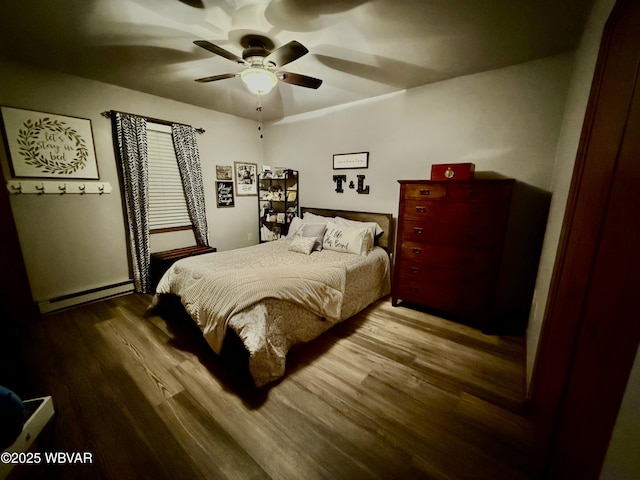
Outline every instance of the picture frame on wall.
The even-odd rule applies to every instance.
[[[228,165],[216,165],[216,179],[224,181],[233,181],[233,170],[232,166]]]
[[[333,157],[333,170],[344,169],[363,169],[368,167],[369,152],[358,152],[356,153],[334,154]]]
[[[236,196],[257,196],[257,185],[258,181],[257,174],[257,163],[239,162],[234,162],[235,172]]]
[[[91,122],[87,119],[3,106],[1,112],[4,138],[9,153],[11,170],[14,177],[25,178],[73,179],[99,179]]]
[[[234,207],[233,181],[216,181],[216,197],[217,207],[219,208]]]

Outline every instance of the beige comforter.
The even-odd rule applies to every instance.
[[[199,326],[211,348],[219,354],[227,327],[233,328],[243,342],[250,355],[249,367],[255,383],[260,386],[284,375],[287,352],[293,345],[310,341],[336,323],[353,315],[389,292],[389,258],[384,250],[377,248],[365,257],[325,250],[306,255],[289,251],[287,238],[277,241],[240,249],[197,256],[178,261],[167,271],[157,286],[155,302],[161,294],[174,294],[179,296],[186,310]]]

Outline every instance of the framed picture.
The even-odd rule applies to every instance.
[[[13,177],[25,177],[73,179],[99,179],[97,164],[90,120],[3,106],[1,110],[4,129],[4,136],[9,153]]]
[[[257,195],[257,164],[253,163],[238,162],[234,162],[235,170],[236,196],[248,196]]]
[[[216,190],[217,206],[218,208],[229,207],[234,207],[233,181],[216,181]]]
[[[216,165],[216,180],[232,181],[233,179],[233,170],[232,166],[222,165]]]
[[[360,152],[358,153],[334,154],[333,157],[333,169],[355,169],[368,168],[368,152]]]

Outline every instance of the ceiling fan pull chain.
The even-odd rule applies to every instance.
[[[261,98],[262,96],[258,94],[257,97],[257,107],[256,109],[258,113],[258,127],[259,135],[260,139],[263,139],[262,124],[262,107]]]

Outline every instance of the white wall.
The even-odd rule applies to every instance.
[[[91,119],[100,179],[111,183],[114,192],[109,195],[11,195],[11,202],[34,298],[39,301],[125,281],[131,278],[128,260],[124,218],[117,167],[112,140],[110,120],[99,115],[106,110],[118,110],[188,124],[206,129],[206,133],[198,137],[205,187],[206,203],[211,245],[222,251],[255,243],[248,240],[249,233],[257,235],[257,197],[237,197],[235,208],[217,209],[215,201],[215,165],[233,165],[234,160],[261,163],[262,150],[254,122],[106,84],[45,70],[23,66],[0,59],[0,104],[9,106]],[[193,235],[189,233],[151,242],[155,250],[194,244]],[[0,159],[6,178],[11,179],[4,148],[0,148]]]
[[[433,163],[472,162],[478,171],[495,171],[549,191],[554,158],[573,61],[572,53],[563,55],[411,89],[342,108],[334,108],[294,117],[270,124],[265,129],[265,163],[293,167],[300,171],[301,204],[305,206],[388,212],[397,215],[399,179],[428,179]],[[336,153],[369,151],[369,169],[332,171],[332,155]],[[336,193],[332,178],[334,174],[346,174],[349,181],[356,180],[356,174],[364,174],[371,191],[370,195],[361,195],[347,188],[343,194]]]

